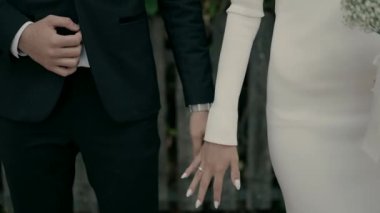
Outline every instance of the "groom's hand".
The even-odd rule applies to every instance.
[[[82,45],[81,46],[82,37],[79,26],[73,22],[70,18],[50,15],[28,26],[21,35],[19,43],[19,50],[31,57],[35,61],[48,70],[61,76],[65,77],[74,73],[76,70],[79,63]],[[65,28],[76,33],[73,35],[62,36],[57,33],[56,28]]]
[[[192,112],[190,118],[190,132],[193,148],[193,155],[194,157],[198,155],[202,147],[207,121],[208,116],[208,112],[206,111],[202,111],[200,112]]]

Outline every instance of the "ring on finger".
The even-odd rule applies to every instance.
[[[198,171],[201,172],[203,172],[204,171],[202,167],[198,167]]]

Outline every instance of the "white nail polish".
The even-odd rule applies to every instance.
[[[181,177],[181,179],[184,179],[188,177],[188,174],[187,173],[183,173]]]
[[[241,186],[241,182],[238,178],[238,180],[236,180],[235,179],[234,184],[237,190],[240,190]]]
[[[195,206],[196,209],[198,209],[202,204],[200,200],[197,200]]]
[[[220,204],[218,201],[214,201],[214,205],[215,209],[218,209]]]
[[[190,197],[193,193],[194,192],[190,189],[188,189],[186,193],[186,197]]]

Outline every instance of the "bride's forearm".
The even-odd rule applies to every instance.
[[[254,39],[260,24],[260,18],[251,18],[232,13],[230,13],[228,17],[227,25],[218,68],[218,73],[216,87],[215,105],[219,105],[227,110],[237,110],[238,100],[240,92],[244,79]]]
[[[237,13],[236,8],[230,7],[229,12],[224,39],[219,64],[216,85],[215,101],[209,115],[205,140],[210,142],[227,145],[237,145],[238,104],[240,94],[247,68],[253,43],[259,27],[262,14],[258,14],[250,16],[243,14]]]

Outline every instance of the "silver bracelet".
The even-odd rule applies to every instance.
[[[203,104],[189,105],[188,107],[190,112],[194,112],[209,111],[211,109],[212,103],[205,103],[207,104]]]

